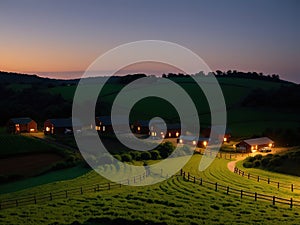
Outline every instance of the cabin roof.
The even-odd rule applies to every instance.
[[[274,141],[267,137],[260,137],[262,138],[257,138],[244,140],[244,142],[252,146],[253,145],[260,145],[274,143]]]
[[[72,118],[56,118],[54,119],[49,119],[50,123],[54,125],[56,127],[69,127],[78,126],[82,126],[81,122],[79,120],[75,119],[73,120],[73,124],[72,122]]]
[[[27,124],[32,121],[32,119],[28,117],[25,117],[21,118],[12,118],[11,121],[15,124]]]

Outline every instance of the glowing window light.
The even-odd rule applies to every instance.
[[[32,128],[31,127],[30,132],[34,132],[35,130],[36,129]]]
[[[166,135],[162,134],[162,138],[165,138],[165,136]]]
[[[96,126],[96,130],[99,131],[101,130],[101,127],[100,126]]]
[[[169,134],[169,137],[171,137],[171,133],[169,132],[168,136]]]
[[[139,132],[141,130],[140,126],[138,126],[137,129]]]
[[[46,132],[49,132],[50,131],[50,127],[46,127]]]
[[[205,147],[206,147],[208,143],[206,142],[208,141],[204,141],[203,144]]]
[[[176,137],[180,136],[179,135],[179,132],[176,132]]]
[[[183,140],[181,139],[179,141],[181,145],[183,142]]]
[[[103,126],[102,131],[105,131],[105,126]]]
[[[270,148],[274,146],[273,145],[271,142],[269,145]]]
[[[225,136],[223,139],[224,142],[227,142],[227,138]]]
[[[196,141],[193,141],[192,144],[195,145],[196,145]]]

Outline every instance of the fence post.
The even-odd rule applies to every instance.
[[[190,173],[188,171],[188,182],[190,179]]]
[[[270,178],[268,178],[268,184],[270,184]]]
[[[180,171],[180,176],[182,176],[183,172],[182,168]]]
[[[50,201],[52,201],[53,200],[51,191],[50,193]]]
[[[293,206],[293,199],[291,197],[290,202],[290,208],[294,207]]]
[[[260,177],[258,175],[257,181],[259,182],[260,181]]]
[[[218,187],[217,181],[215,184],[215,191],[219,190],[217,189]]]
[[[228,196],[229,192],[229,186],[227,186],[227,192],[226,192]]]
[[[250,179],[250,173],[248,173],[248,179]]]
[[[273,197],[273,205],[275,205],[275,201],[276,197],[274,195]]]
[[[292,193],[294,190],[294,186],[295,185],[291,184],[291,189]]]
[[[202,178],[200,178],[200,184],[202,187],[203,180],[202,182]]]
[[[242,200],[243,194],[243,190],[241,190],[241,195],[240,196]]]
[[[34,196],[34,203],[37,204],[36,196]]]
[[[196,177],[194,176],[193,184],[194,183],[196,182]]]
[[[110,190],[110,183],[108,183],[108,190]]]
[[[257,201],[257,193],[255,191],[255,201]]]
[[[80,191],[80,193],[83,194],[83,190],[81,186]]]
[[[278,190],[280,188],[280,184],[279,181],[277,187],[278,185]]]
[[[66,189],[65,194],[66,194],[66,198],[68,198],[68,193]]]

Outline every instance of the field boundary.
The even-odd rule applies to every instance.
[[[245,172],[246,171],[241,170],[237,167],[234,168],[234,173],[238,174],[239,175],[248,179],[252,179],[258,181],[256,182],[265,181],[267,184],[276,186],[278,189],[283,188],[290,190],[292,192],[296,191],[294,190],[299,190],[300,192],[300,186],[298,186],[294,184],[290,183],[292,184],[281,183],[278,181],[272,180],[271,178],[263,176],[261,176]]]
[[[276,196],[263,194],[255,192],[246,191],[242,189],[238,189],[223,185],[217,182],[213,182],[205,180],[202,178],[198,178],[190,174],[189,171],[187,174],[185,171],[181,170],[180,172],[180,176],[182,176],[184,180],[203,186],[206,184],[213,188],[214,188],[215,191],[224,191],[227,195],[231,194],[239,196],[242,199],[247,198],[247,199],[256,201],[259,200],[270,202],[274,205],[278,204],[282,204],[290,206],[290,208],[296,207],[300,207],[300,200],[296,200],[292,198],[288,199],[289,198],[283,198]]]
[[[80,187],[58,191],[36,194],[27,195],[26,197],[13,198],[0,200],[0,210],[10,208],[29,205],[31,204],[35,204],[48,202],[59,199],[64,199],[85,194],[90,193],[113,189],[120,188],[125,185],[128,185],[142,182],[149,174],[147,172],[140,175],[135,176],[128,179],[123,180],[118,183],[111,182],[82,185]]]

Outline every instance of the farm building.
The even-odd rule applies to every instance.
[[[114,117],[116,125],[113,127],[111,117],[109,116],[99,116],[98,118],[97,116],[95,120],[96,124],[95,128],[98,132],[105,133],[111,133],[114,131],[120,132],[124,131],[125,133],[125,129],[129,129],[130,124],[129,123],[128,118],[123,116],[116,116]]]
[[[183,136],[183,135],[178,138],[177,139],[177,143],[181,144],[185,144],[195,146],[202,148],[204,148],[208,145],[209,141],[209,138],[203,137],[198,137],[198,138],[194,136]]]
[[[257,138],[244,140],[237,144],[236,145],[236,150],[240,152],[254,152],[264,147],[274,147],[274,141],[270,139],[267,137],[260,137],[262,138]]]
[[[33,132],[37,132],[37,124],[35,121],[28,117],[24,117],[26,118],[13,118],[8,121],[7,126],[7,131],[11,133]]]
[[[160,123],[154,123],[150,125],[150,131],[151,129],[150,135],[151,137],[162,138],[178,138],[181,134],[181,124],[166,124],[167,128],[165,131],[164,127],[165,128],[164,124]]]
[[[74,120],[72,124],[72,118],[59,118],[57,119],[49,119],[44,122],[44,133],[46,134],[59,135],[73,133],[73,131],[76,131],[81,130],[82,126],[82,125],[79,120]]]

